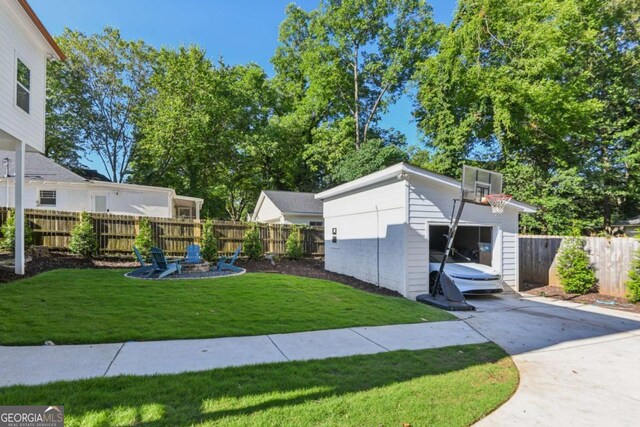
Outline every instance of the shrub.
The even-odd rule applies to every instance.
[[[591,265],[588,253],[585,249],[586,242],[584,238],[576,237],[571,237],[566,239],[562,246],[557,265],[557,269],[561,284],[565,292],[575,294],[584,294],[593,289],[597,281],[593,267]]]
[[[71,233],[71,237],[69,246],[69,250],[73,253],[85,257],[91,257],[97,253],[98,249],[98,244],[96,236],[94,232],[93,226],[90,215],[86,212],[82,212],[79,222],[74,227]]]
[[[289,258],[295,260],[300,259],[303,255],[303,249],[300,232],[300,228],[297,226],[293,226],[289,235],[286,242],[285,249],[285,255]]]
[[[217,241],[215,237],[214,230],[214,226],[212,220],[208,219],[203,225],[202,251],[201,252],[203,259],[210,262],[217,260],[218,256],[218,252]]]
[[[630,273],[629,274],[629,280],[626,284],[627,290],[627,297],[630,302],[640,302],[640,248],[635,252]]]
[[[142,217],[139,223],[139,229],[134,242],[135,247],[138,249],[141,255],[145,260],[149,260],[151,256],[151,248],[154,246],[151,224],[148,218]]]
[[[259,227],[257,223],[253,223],[247,231],[243,240],[243,251],[248,258],[253,260],[260,259],[263,255],[263,247],[260,238]]]
[[[1,250],[13,253],[15,252],[15,211],[11,208],[7,213],[7,219],[0,229],[2,235],[2,239],[0,242],[0,248]],[[32,232],[28,222],[25,219],[25,227],[24,234],[25,248],[31,246],[33,242]]]

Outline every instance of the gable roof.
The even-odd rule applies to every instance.
[[[427,179],[431,181],[440,183],[460,192],[461,182],[457,180],[447,176],[439,174],[402,162],[365,176],[322,192],[314,196],[318,199],[322,200],[334,197],[394,178],[400,179],[404,179],[410,176],[418,177]],[[529,204],[512,199],[508,204],[524,212],[531,213],[537,211],[537,207]]]
[[[25,152],[25,177],[26,181],[35,181],[66,182],[86,182],[87,180],[62,166],[58,164],[54,161],[39,153],[35,152]],[[6,157],[10,160],[9,165],[9,172],[10,176],[15,176],[15,151],[5,150],[0,150],[0,176],[6,175],[6,169],[2,162]]]
[[[315,193],[283,191],[265,190],[261,192],[283,213],[292,214],[313,214],[322,215],[323,211],[323,204],[321,200],[315,198]],[[256,207],[259,208],[260,204]]]
[[[28,17],[49,46],[57,56],[59,60],[63,61],[67,58],[46,28],[35,13],[34,11],[26,0],[16,0],[20,5]]]

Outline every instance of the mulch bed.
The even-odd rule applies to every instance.
[[[565,293],[562,288],[554,286],[543,286],[526,290],[526,293],[534,295],[585,304],[590,304],[596,306],[630,312],[640,313],[640,304],[629,303],[625,298],[618,297],[597,293],[589,293],[584,295],[570,294]]]
[[[138,267],[138,262],[124,258],[106,257],[93,259],[89,259],[65,253],[54,253],[47,257],[35,258],[26,263],[25,272],[25,276],[16,275],[12,267],[0,266],[0,283],[4,283],[36,275],[42,272],[56,269],[67,268],[134,268]],[[0,257],[0,261],[12,260],[14,256],[3,253]]]
[[[276,261],[274,266],[267,259],[256,261],[239,259],[236,264],[250,272],[263,272],[287,274],[291,275],[329,280],[344,284],[368,292],[389,296],[402,297],[399,293],[385,288],[376,286],[357,279],[353,277],[331,272],[324,270],[324,261],[320,259],[309,259],[295,260],[281,259]],[[46,271],[63,268],[136,268],[140,265],[132,259],[127,258],[107,257],[88,259],[62,252],[51,252],[49,256],[40,258],[35,258],[26,264],[25,276],[16,275],[12,268],[0,267],[0,283],[4,283],[35,275]],[[0,261],[12,259],[11,255],[1,254]]]
[[[328,280],[344,284],[354,288],[373,293],[389,296],[402,297],[400,293],[392,290],[367,283],[353,277],[331,272],[324,270],[324,261],[320,259],[312,259],[292,260],[284,259],[276,260],[273,266],[270,261],[266,260],[239,260],[236,264],[250,272],[260,272],[279,273]]]

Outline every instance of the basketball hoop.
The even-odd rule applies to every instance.
[[[490,194],[482,198],[482,202],[490,205],[491,207],[492,213],[497,214],[502,214],[506,205],[512,198],[512,196],[507,194]]]

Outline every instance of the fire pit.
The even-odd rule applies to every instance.
[[[196,273],[206,272],[209,271],[211,266],[209,262],[204,261],[197,263],[181,263],[181,270],[183,274]]]

